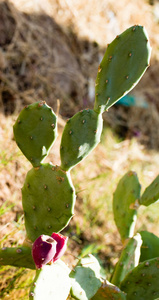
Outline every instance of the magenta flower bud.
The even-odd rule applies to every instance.
[[[56,247],[57,243],[53,238],[47,235],[40,235],[35,241],[33,244],[32,250],[32,254],[35,264],[38,269],[42,268],[42,266],[48,263],[52,260],[55,255],[56,251]]]
[[[52,260],[54,262],[60,258],[64,253],[67,247],[67,243],[68,237],[62,235],[58,233],[54,233],[50,236],[57,242],[56,249],[56,253]]]

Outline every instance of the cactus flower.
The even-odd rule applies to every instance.
[[[50,262],[54,262],[61,257],[64,253],[66,249],[67,245],[66,246],[68,238],[58,233],[53,233],[51,237],[47,235],[41,235],[37,238],[33,244],[32,250],[32,254],[35,264],[38,269],[42,268],[42,266]]]

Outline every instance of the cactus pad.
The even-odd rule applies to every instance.
[[[141,197],[140,202],[141,205],[143,205],[147,206],[157,201],[158,199],[159,201],[159,174],[153,181],[145,190]]]
[[[22,189],[22,201],[24,212],[25,224],[28,238],[32,241],[36,239],[42,234],[49,235],[51,236],[52,232],[56,232],[60,231],[67,225],[73,214],[74,205],[75,199],[75,192],[69,174],[67,174],[57,166],[56,167],[50,164],[42,164],[41,166],[36,168],[32,168],[27,174],[26,179],[24,185]]]
[[[102,61],[99,66],[96,81],[96,86],[95,93],[96,91],[95,105],[94,110],[98,112],[102,112],[106,110],[114,104],[118,100],[124,95],[130,91],[138,82],[144,73],[147,68],[149,64],[150,54],[151,50],[148,39],[147,34],[145,30],[142,26],[132,26],[114,39],[113,42],[108,45],[107,49]]]
[[[129,171],[121,178],[115,191],[113,197],[113,205],[114,219],[122,240],[123,241],[128,238],[131,238],[134,234],[134,229],[136,221],[137,210],[138,200],[140,196],[140,191],[141,187],[137,176],[135,172]]]
[[[51,265],[47,265],[43,266],[43,268],[36,271],[36,275],[31,287],[29,297],[30,300],[45,300],[43,299],[50,300],[66,300],[69,294],[71,283],[69,276],[70,269],[65,265],[65,263],[60,260],[57,261],[57,262]]]
[[[99,143],[102,130],[103,123],[102,116],[92,110],[88,109],[77,113],[73,117],[69,119],[65,126],[62,137],[60,150],[61,160],[61,168],[65,170],[69,170],[87,156],[95,147]]]
[[[91,300],[126,300],[126,294],[123,292],[116,286],[112,284],[107,281],[105,282],[104,282],[97,292]]]
[[[35,264],[33,260],[30,247],[20,246],[18,247],[14,247],[8,248],[10,247],[5,247],[0,249],[0,265],[9,265],[17,267],[22,267],[31,269],[35,269]]]
[[[128,241],[122,252],[118,262],[115,267],[115,268],[111,282],[112,283],[117,286],[120,286],[120,283],[124,278],[127,274],[129,272],[135,267],[138,265],[140,257],[140,250],[142,242],[142,240],[140,234],[136,234],[136,236],[135,236]]]
[[[55,140],[57,133],[56,116],[51,108],[44,102],[37,102],[32,104],[25,107],[21,112],[18,118],[13,127],[15,139],[17,144],[27,159],[31,162],[34,167],[39,166],[44,159],[47,155],[50,148]]]
[[[91,298],[97,291],[100,287],[102,283],[100,277],[100,266],[96,258],[92,255],[89,255],[83,258],[82,258],[74,269],[70,274],[70,278],[72,279],[71,295],[76,299],[81,300],[87,300]]]
[[[159,257],[159,238],[157,236],[150,232],[146,231],[141,231],[140,233],[143,243],[142,241],[141,251],[140,262],[157,257]]]
[[[136,299],[139,300],[148,300],[159,299],[159,286],[158,282],[159,274],[159,258],[153,258],[155,259],[148,260],[140,264],[129,273],[127,275],[123,281],[121,282],[120,289],[126,293],[127,293],[127,299],[132,300]]]

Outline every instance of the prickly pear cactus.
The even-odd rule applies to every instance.
[[[151,259],[157,257],[159,257],[159,238],[157,236],[150,232],[146,231],[141,231],[140,233],[142,240],[141,251],[140,262],[147,261],[145,260]]]
[[[60,231],[66,226],[73,215],[74,204],[75,200],[75,193],[74,188],[71,181],[70,175],[62,170],[57,165],[56,167],[51,164],[43,164],[39,167],[33,168],[28,172],[24,185],[22,189],[22,201],[24,213],[26,231],[29,239],[34,242],[34,240],[40,236],[41,234],[50,235],[54,232]]]
[[[91,299],[91,297],[95,294],[102,284],[100,272],[100,266],[96,258],[92,255],[88,255],[80,260],[76,267],[74,268],[70,274],[71,281],[71,294],[75,299],[82,300],[86,300]]]
[[[102,112],[106,110],[114,104],[118,100],[124,95],[130,91],[138,82],[144,73],[147,68],[149,64],[151,50],[147,34],[143,26],[132,26],[114,39],[113,42],[108,45],[107,49],[102,61],[99,66],[96,81],[96,87],[95,91],[96,93],[94,110],[98,112]]]
[[[80,111],[67,121],[63,133],[61,141],[60,153],[61,157],[61,168],[66,171],[70,169],[86,157],[97,145],[99,143],[103,125],[103,120],[101,115],[89,109],[85,109],[87,110]]]
[[[35,269],[35,264],[33,258],[32,259],[31,249],[30,247],[20,246],[18,247],[11,247],[13,248],[8,247],[4,247],[1,249],[0,250],[0,265],[11,265],[11,266],[27,268],[31,269]]]
[[[140,196],[140,191],[141,187],[137,176],[135,172],[129,171],[121,178],[115,191],[113,197],[113,208],[114,218],[115,222],[120,234],[121,238],[123,242],[127,239],[133,237],[134,233],[134,229],[136,221],[137,213],[138,203]]]
[[[136,236],[135,236],[128,241],[122,252],[118,262],[115,268],[111,281],[111,283],[117,286],[120,286],[121,281],[124,279],[128,272],[129,272],[135,267],[138,265],[140,257],[140,249],[142,244],[142,240],[140,234],[136,234]]]
[[[44,102],[37,102],[32,104],[25,107],[21,112],[18,118],[13,127],[14,135],[16,142],[18,146],[26,157],[32,164],[35,167],[40,165],[40,164],[48,154],[49,150],[53,144],[56,138],[57,134],[57,120],[56,116],[51,108]]]
[[[58,261],[51,265],[45,265],[42,269],[36,270],[36,275],[33,282],[31,286],[29,297],[30,300],[54,300],[52,299],[59,300],[66,300],[69,294],[70,289],[71,285],[71,281],[69,277],[70,270],[65,264],[65,263],[60,260],[58,260]]]
[[[14,136],[18,146],[34,167],[27,174],[22,191],[22,199],[27,237],[32,248],[23,246],[11,248],[1,248],[0,253],[0,265],[10,265],[34,269],[36,264],[36,275],[30,290],[29,300],[41,300],[67,300],[70,288],[72,297],[80,300],[127,299],[157,299],[159,292],[158,280],[159,276],[159,262],[156,257],[137,266],[139,258],[140,239],[135,237],[129,240],[123,251],[114,273],[112,281],[120,285],[121,290],[107,281],[103,283],[100,272],[100,266],[96,258],[91,255],[81,259],[72,272],[59,259],[66,249],[67,237],[57,236],[57,233],[67,226],[74,212],[75,192],[70,175],[70,170],[90,153],[100,141],[103,124],[102,113],[110,107],[136,85],[148,66],[151,51],[146,32],[142,26],[133,26],[118,36],[108,47],[98,70],[96,82],[95,108],[84,110],[76,114],[67,122],[62,135],[60,150],[61,162],[60,167],[43,162],[55,140],[57,135],[57,119],[52,109],[44,102],[33,103],[22,110],[14,126]],[[123,242],[133,236],[138,204],[149,205],[158,199],[158,178],[144,193],[140,200],[140,185],[135,172],[128,172],[120,181],[114,194],[113,203],[114,217]],[[159,245],[157,240],[153,239],[152,243]],[[131,257],[126,257],[128,251]],[[143,255],[150,255],[143,251]]]
[[[123,291],[127,294],[127,299],[130,300],[135,300],[133,299],[142,300],[149,300],[158,299],[159,297],[159,286],[158,282],[159,278],[159,258],[153,258],[153,259],[145,261],[140,264],[129,273],[127,275],[121,283],[120,288]]]
[[[147,206],[157,201],[158,199],[159,201],[159,174],[153,181],[145,190],[140,199],[140,204],[143,205]]]
[[[126,300],[126,294],[123,292],[116,286],[112,284],[107,281],[105,282],[104,282],[97,292],[91,299],[92,300],[122,300]]]

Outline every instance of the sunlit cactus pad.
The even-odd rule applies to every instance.
[[[129,273],[127,275],[120,285],[120,289],[124,291],[127,295],[127,299],[130,300],[135,300],[133,299],[142,300],[148,300],[159,299],[159,258],[155,258],[144,262],[140,264]]]
[[[32,104],[25,107],[21,112],[13,128],[14,132],[14,136],[18,146],[26,157],[32,164],[34,166],[39,166],[44,159],[47,155],[50,148],[55,140],[57,133],[57,123],[56,116],[53,111],[51,107],[50,107],[44,102],[37,102]]]
[[[86,109],[77,113],[73,117],[68,120],[65,126],[62,137],[60,150],[61,160],[61,165],[62,169],[67,170],[71,169],[74,166],[87,156],[97,145],[100,141],[101,134],[103,125],[103,121],[102,116],[90,109]]]
[[[159,174],[145,190],[141,197],[140,202],[141,205],[143,205],[147,206],[154,203],[159,200]]]
[[[151,50],[147,34],[143,26],[132,26],[114,39],[113,42],[108,45],[107,49],[102,61],[99,66],[96,81],[96,86],[95,93],[96,91],[95,108],[94,106],[95,111],[102,112],[106,110],[110,107],[125,94],[129,92],[138,82],[147,68],[149,64]]]
[[[35,269],[35,264],[33,258],[32,259],[31,248],[29,247],[24,246],[21,246],[17,247],[4,247],[1,249],[0,250],[0,265],[11,265],[16,267],[20,267],[32,269]]]
[[[140,234],[142,239],[141,254],[140,258],[140,262],[157,257],[159,257],[159,237],[158,237],[152,233],[147,231],[141,231]]]
[[[111,282],[112,283],[117,286],[120,286],[120,283],[131,270],[138,265],[140,257],[140,252],[142,241],[141,237],[139,233],[138,232],[135,236],[128,240],[128,241],[122,252],[117,264],[116,264],[114,272],[112,277]]]
[[[91,299],[91,297],[95,294],[102,284],[100,272],[100,267],[98,260],[91,254],[81,259],[76,266],[72,271],[70,274],[70,277],[72,281],[71,294],[73,298],[80,300],[86,300]]]
[[[126,294],[123,292],[116,286],[112,284],[107,281],[105,282],[104,282],[97,292],[91,300],[126,300]]]
[[[30,300],[66,300],[69,294],[71,283],[69,276],[70,269],[65,265],[65,263],[60,260],[57,261],[57,262],[51,265],[45,265],[43,268],[36,271],[36,275],[33,282],[31,286],[29,297]]]
[[[134,228],[136,223],[136,219],[138,204],[140,196],[141,185],[140,184],[136,173],[132,171],[129,171],[121,178],[114,193],[113,198],[113,207],[114,219],[122,240],[124,242],[127,238],[131,238],[134,234]]]
[[[32,242],[42,234],[50,235],[54,232],[60,231],[67,225],[73,214],[74,205],[75,199],[75,192],[69,175],[59,168],[54,166],[50,164],[42,164],[41,166],[36,168],[32,168],[27,174],[26,179],[24,185],[22,189],[22,201],[24,212],[25,223],[27,235]]]

